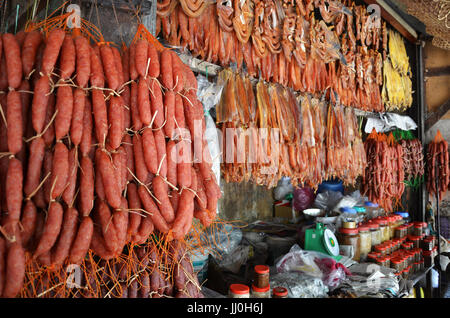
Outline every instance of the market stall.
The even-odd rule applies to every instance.
[[[429,279],[442,245],[440,232],[427,223],[426,204],[431,201],[439,219],[439,204],[448,189],[450,178],[447,142],[438,131],[432,143],[424,144],[424,102],[421,30],[383,1],[323,1],[257,0],[227,1],[157,0],[139,4],[135,1],[55,2],[37,15],[38,5],[21,9],[32,13],[20,24],[18,3],[14,26],[2,23],[0,78],[0,296],[28,298],[244,298],[413,297],[427,274]]]

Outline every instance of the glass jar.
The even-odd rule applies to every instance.
[[[254,285],[252,285],[251,297],[254,298],[270,298],[270,285],[267,286],[263,288],[259,288]]]
[[[379,226],[377,223],[371,222],[369,224],[368,222],[369,229],[370,227],[371,234],[372,246],[377,245],[381,243],[381,231],[379,230]]]
[[[394,215],[395,219],[396,225],[397,226],[405,225],[403,224],[405,223],[402,217],[398,215]]]
[[[420,267],[420,271],[424,271],[425,270],[424,259],[422,259],[419,261]]]
[[[430,251],[434,248],[433,241],[431,238],[427,237],[425,237],[421,242],[421,249],[423,249],[425,251]]]
[[[407,233],[407,230],[405,226],[401,225],[395,228],[395,237],[398,238],[402,238],[406,237]]]
[[[353,229],[357,227],[356,224],[356,222],[352,221],[346,221],[342,223],[342,227],[344,228],[348,228]]]
[[[403,270],[402,265],[402,260],[398,258],[392,258],[390,263],[390,267],[396,270],[396,272],[401,272]]]
[[[425,222],[416,222],[414,223],[414,227],[413,234],[416,236],[422,236],[424,233],[425,229],[427,225],[427,223]]]
[[[364,204],[365,209],[366,207],[366,217],[369,219],[371,219],[379,216],[380,214],[379,206],[377,203],[369,202],[371,201],[366,201]]]
[[[393,240],[395,231],[396,223],[396,218],[394,216],[390,216],[386,219],[388,219],[389,229],[389,236],[391,240],[392,238]]]
[[[414,259],[415,262],[419,262],[422,258],[422,249],[420,248],[415,248],[414,250],[415,254]]]
[[[384,266],[389,268],[391,263],[391,256],[388,255],[384,257],[385,259],[385,264]]]
[[[420,236],[417,236],[411,235],[409,236],[408,237],[409,241],[413,243],[413,248],[419,248],[420,246]]]
[[[360,261],[366,261],[367,258],[372,248],[371,234],[370,231],[369,227],[364,225],[362,225],[357,229],[359,229],[360,245]]]
[[[280,286],[276,286],[278,287],[273,288],[272,293],[272,298],[288,298],[288,290],[285,288]]]
[[[265,265],[256,265],[254,268],[255,275],[254,276],[254,282],[253,284],[258,288],[266,288],[269,284],[269,267]]]
[[[414,233],[414,227],[413,225],[415,224],[411,223],[408,223],[407,226],[407,234],[409,235],[413,235]]]
[[[376,263],[378,258],[381,256],[381,253],[374,252],[367,254],[367,261],[371,262]]]
[[[402,278],[407,279],[409,275],[410,267],[406,267],[402,272]]]
[[[357,228],[355,229],[340,228],[339,231],[338,242],[339,240],[339,245],[346,245],[351,246],[353,247],[354,255],[352,259],[357,262],[359,262],[360,258],[360,251],[359,232]]]
[[[385,241],[389,240],[389,232],[388,221],[384,218],[377,218],[377,219],[373,221],[378,224],[381,234],[381,242],[385,242]]]
[[[248,286],[241,284],[231,284],[229,288],[228,298],[250,298],[250,289]]]
[[[425,268],[428,268],[434,265],[434,259],[432,255],[433,254],[432,251],[423,251],[423,256],[424,264]]]

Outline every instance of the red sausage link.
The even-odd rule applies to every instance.
[[[7,175],[6,176],[6,185],[5,189],[6,193],[6,201],[8,213],[9,220],[17,221],[20,219],[22,203],[23,195],[23,169],[22,164],[19,160],[15,158],[9,159]]]
[[[109,88],[116,91],[120,84],[119,82],[118,73],[115,62],[115,59],[112,50],[109,46],[103,44],[100,48],[101,59]]]
[[[81,159],[80,187],[80,202],[79,200],[80,207],[80,211],[82,216],[89,216],[90,213],[93,207],[94,201],[93,203],[94,197],[94,168],[91,159],[84,155]]]
[[[147,167],[148,171],[149,171],[154,174],[156,174],[158,169],[158,165],[159,165],[157,152],[156,148],[155,139],[153,133],[153,131],[149,128],[145,128],[142,134],[142,147],[145,163]]]
[[[74,40],[76,51],[76,81],[79,87],[86,87],[90,77],[91,71],[90,45],[88,39],[82,36],[77,36]]]
[[[151,111],[149,91],[148,86],[148,81],[141,76],[139,79],[138,85],[137,98],[137,105],[141,123],[142,121],[143,125],[148,126],[150,123],[152,119],[152,115]]]
[[[100,149],[95,150],[98,154],[98,160],[96,163],[101,175],[103,186],[107,200],[110,206],[115,209],[119,209],[121,205],[121,195],[120,191],[119,186],[116,181],[114,169],[113,165],[110,159],[106,153]]]
[[[115,150],[120,146],[122,141],[123,117],[123,113],[124,109],[123,104],[122,97],[112,96],[109,102],[108,120],[110,125],[108,134],[109,144],[110,147]]]
[[[97,215],[102,231],[103,237],[105,241],[105,245],[110,251],[115,252],[119,245],[119,243],[116,230],[113,223],[111,212],[108,206],[104,201],[100,201],[98,206]]]
[[[23,230],[21,233],[22,244],[24,248],[27,247],[28,244],[33,235],[36,228],[37,212],[36,206],[34,205],[33,201],[29,200],[25,203],[22,214],[20,223],[21,222]]]
[[[143,205],[145,210],[151,214],[150,218],[151,218],[153,224],[156,229],[163,233],[167,233],[169,230],[169,226],[164,218],[159,211],[157,206],[150,195],[147,190],[144,186],[139,186],[138,190],[139,196]]]
[[[91,85],[97,88],[103,88],[105,85],[105,77],[102,63],[98,49],[98,47],[97,46],[95,50],[93,47],[90,47],[90,69],[91,67],[90,81]]]
[[[52,72],[54,68],[61,50],[62,45],[66,35],[64,30],[60,29],[55,29],[50,32],[46,41],[46,45],[43,53],[41,71],[45,74],[43,75],[48,75]]]
[[[154,44],[149,42],[148,45],[148,58],[150,59],[150,63],[149,70],[148,72],[150,77],[154,78],[158,78],[160,74],[160,66],[159,57],[158,53]]]
[[[135,174],[139,181],[145,184],[147,181],[149,177],[149,172],[146,165],[143,152],[142,140],[140,136],[136,134],[132,137],[133,141],[134,159],[134,166],[136,174]]]
[[[39,47],[42,42],[43,38],[41,32],[37,30],[32,31],[27,33],[23,43],[21,52],[23,71],[25,77],[29,77],[29,76],[32,71],[35,64],[37,52]]]
[[[130,79],[134,81],[138,78],[139,75],[136,69],[135,58],[136,47],[136,43],[132,43],[129,48],[129,65]]]
[[[5,57],[6,64],[6,68],[8,80],[8,86],[16,90],[19,87],[22,80],[22,62],[21,57],[20,46],[16,39],[14,35],[9,33],[5,33],[2,37],[2,44]]]
[[[160,176],[156,176],[153,180],[153,191],[155,196],[159,202],[157,202],[161,215],[163,216],[167,223],[172,223],[175,218],[175,214],[168,196],[168,187],[164,180]]]
[[[56,199],[64,190],[67,183],[69,172],[69,152],[66,146],[62,142],[58,142],[55,146],[53,156],[52,168],[51,179],[51,186],[53,189],[51,193],[50,198],[52,200]]]
[[[92,239],[94,228],[93,220],[89,217],[83,217],[78,229],[76,236],[70,249],[69,260],[70,264],[80,264],[87,253]]]
[[[54,94],[53,94],[49,96],[49,100],[46,109],[45,119],[44,126],[46,129],[44,135],[43,133],[43,138],[45,143],[47,147],[52,147],[55,140],[55,124],[54,119],[51,123],[52,118],[54,118],[55,110],[55,101],[56,99]]]
[[[165,117],[163,98],[161,89],[156,79],[150,79],[148,83],[150,91],[151,109],[152,113],[152,117],[155,117],[153,124],[153,128],[162,128],[164,124],[164,115]]]
[[[32,105],[32,122],[34,130],[38,133],[41,133],[44,127],[47,105],[49,100],[50,88],[50,81],[48,76],[42,76],[36,83],[34,90]]]
[[[69,132],[72,119],[73,107],[74,101],[72,88],[69,86],[61,86],[57,88],[56,99],[56,110],[57,112],[55,120],[55,134],[56,140],[60,140]]]
[[[74,40],[70,34],[66,34],[63,41],[61,48],[61,52],[59,61],[60,75],[63,80],[67,80],[71,77],[75,70],[76,58],[76,53]]]
[[[7,252],[6,263],[6,274],[5,283],[2,294],[2,297],[7,298],[13,298],[18,294],[22,287],[25,276],[25,252],[23,248],[19,242],[15,242],[10,245]]]
[[[92,95],[92,107],[94,118],[95,126],[94,124],[97,139],[100,144],[104,144],[105,141],[108,134],[108,119],[107,108],[104,96],[102,90],[93,89],[91,93]]]
[[[161,56],[160,64],[161,66],[161,71],[160,73],[163,86],[170,90],[172,90],[174,85],[173,81],[172,60],[172,54],[170,49],[166,49],[162,51]]]
[[[140,40],[136,42],[135,51],[135,64],[136,70],[139,75],[140,76],[144,78],[148,75],[147,68],[147,62],[148,46],[148,42],[145,40]]]
[[[7,95],[7,105],[6,120],[8,124],[7,128],[8,148],[12,154],[16,154],[21,151],[22,147],[23,130],[22,103],[20,93],[16,91],[9,91]]]
[[[70,248],[74,240],[77,233],[78,221],[78,211],[74,208],[67,208],[64,213],[61,231],[61,235],[59,237],[51,256],[52,263],[56,265],[61,265],[67,258],[69,256]]]
[[[155,143],[157,152],[158,160],[159,174],[161,176],[165,178],[167,175],[167,163],[166,148],[166,144],[164,135],[162,131],[157,129],[154,133]]]
[[[133,236],[138,232],[139,226],[141,222],[141,214],[144,214],[141,210],[142,208],[141,204],[137,190],[137,186],[133,183],[129,183],[127,186],[127,194],[129,205],[129,221],[128,232],[129,236]]]
[[[131,83],[130,105],[131,120],[133,125],[132,124],[132,129],[136,131],[140,130],[143,127],[142,122],[140,116],[138,104],[138,85],[135,81]]]
[[[178,183],[177,180],[177,158],[176,145],[174,141],[170,140],[167,144],[167,151],[166,149],[167,157],[167,181],[171,184],[176,187]]]
[[[85,96],[85,106],[83,114],[83,124],[82,135],[80,143],[80,149],[81,153],[83,156],[87,156],[90,152],[92,148],[92,131],[93,127],[92,114],[92,106],[89,98]]]
[[[179,92],[181,92],[184,88],[184,69],[182,65],[183,64],[179,57],[178,56],[174,51],[171,51],[172,55],[172,69],[173,79],[174,91],[178,93]]]
[[[48,212],[47,217],[44,228],[37,247],[32,257],[36,258],[41,255],[42,255],[51,250],[57,239],[60,232],[63,218],[63,209],[60,203],[56,202],[51,202]]]
[[[167,91],[164,96],[165,119],[164,131],[166,136],[172,139],[174,131],[175,127],[175,93],[172,91]]]
[[[86,95],[82,89],[77,88],[73,93],[73,107],[72,120],[70,126],[70,138],[72,142],[75,146],[78,146],[82,140],[83,130],[84,114],[86,102]]]
[[[62,194],[62,199],[70,208],[73,204],[76,189],[78,172],[78,152],[77,148],[73,148],[69,151],[68,158],[68,175],[67,179],[66,186]]]

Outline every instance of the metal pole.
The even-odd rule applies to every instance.
[[[435,193],[436,199],[436,212],[435,223],[438,247],[438,256],[441,254],[440,253],[440,221],[439,200],[439,174],[438,160],[436,160],[435,163],[435,175],[436,195]],[[439,270],[438,272],[438,296],[440,299],[441,295],[441,274]],[[438,258],[438,262],[439,261],[439,257]]]

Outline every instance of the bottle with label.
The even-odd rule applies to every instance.
[[[250,298],[250,289],[248,286],[241,284],[231,284],[229,288],[229,292],[228,297],[231,298]]]

